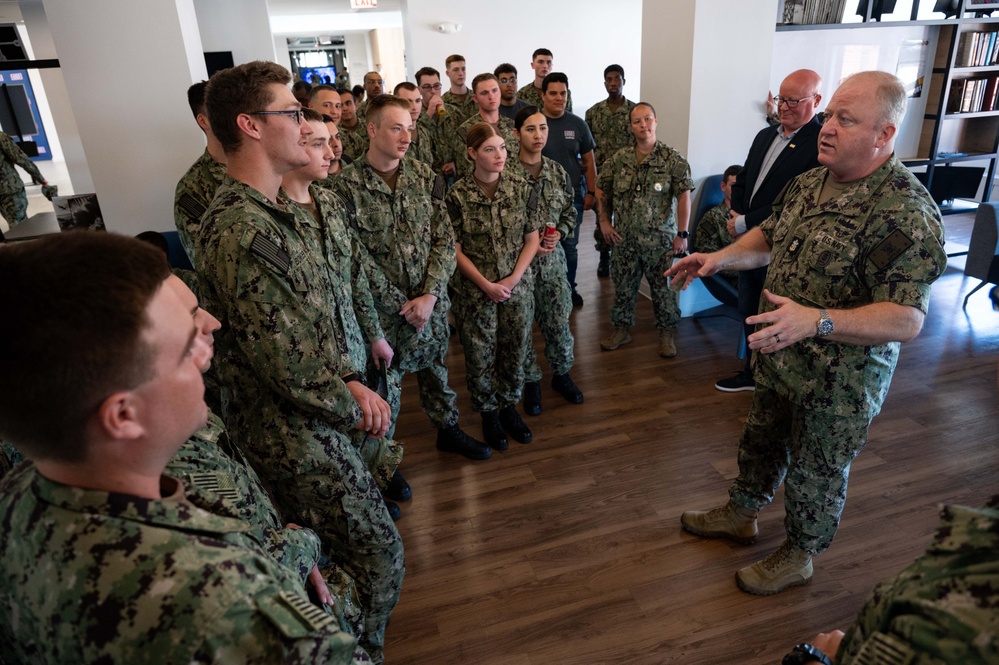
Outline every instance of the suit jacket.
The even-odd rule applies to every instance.
[[[807,170],[820,166],[817,157],[818,152],[817,141],[821,125],[815,116],[811,121],[800,128],[791,141],[780,153],[754,196],[753,191],[770,145],[780,129],[779,125],[761,130],[754,140],[743,167],[738,174],[732,190],[732,209],[745,216],[747,229],[756,227],[771,214],[773,202],[788,182]]]

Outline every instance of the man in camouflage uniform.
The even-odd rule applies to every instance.
[[[846,634],[838,630],[820,634],[807,645],[816,648],[839,665],[861,665],[887,663],[932,663],[936,665],[991,665],[997,662],[996,619],[999,606],[999,495],[991,497],[980,510],[956,505],[941,506],[941,521],[926,552],[898,575],[879,584],[870,595]]]
[[[6,379],[0,401],[0,432],[30,459],[4,478],[0,501],[0,520],[14,537],[0,539],[0,613],[11,619],[0,622],[0,648],[7,663],[66,662],[81,663],[116,662],[178,663],[232,661],[255,663],[366,662],[354,659],[356,640],[338,627],[336,618],[308,600],[298,575],[278,564],[260,545],[249,526],[212,496],[162,474],[167,461],[207,418],[200,373],[213,351],[198,333],[190,311],[166,284],[171,272],[161,252],[139,241],[111,234],[73,234],[46,238],[7,249],[0,267],[0,281],[15,285],[18,298],[3,298],[3,309],[22,325],[0,329],[0,364]]]
[[[362,324],[376,358],[391,357],[391,350],[380,330],[375,312],[356,309],[351,289],[351,246],[334,238],[305,210],[278,197],[282,174],[310,163],[304,140],[310,129],[286,85],[291,75],[278,65],[256,61],[214,74],[207,91],[207,107],[213,128],[228,156],[230,173],[205,216],[207,230],[197,248],[197,268],[204,284],[205,307],[221,317],[224,332],[216,345],[227,367],[232,406],[226,425],[275,494],[278,506],[289,519],[311,526],[331,548],[331,556],[355,579],[365,615],[364,631],[358,639],[375,662],[381,662],[385,627],[399,594],[404,571],[402,543],[360,449],[361,441],[383,438],[391,424],[388,404],[362,383],[365,357]],[[342,208],[328,214],[344,215]]]
[[[503,138],[506,144],[508,159],[515,162],[521,146],[514,133],[514,121],[500,115],[498,110],[500,101],[499,83],[497,77],[489,72],[477,75],[473,80],[471,96],[476,106],[476,112],[466,119],[451,136],[451,144],[452,158],[455,164],[457,177],[463,177],[471,173],[473,166],[467,155],[466,136],[472,125],[482,122],[492,125]]]
[[[455,172],[455,166],[451,153],[450,143],[447,139],[461,122],[456,122],[460,114],[452,106],[449,111],[441,96],[440,72],[431,67],[423,67],[417,71],[415,76],[423,101],[422,107],[425,111],[420,115],[417,125],[418,131],[430,138],[433,158],[432,165],[434,172],[453,179]]]
[[[693,237],[693,251],[703,253],[709,253],[717,251],[731,244],[734,240],[727,230],[727,225],[730,218],[732,188],[738,172],[742,169],[742,165],[732,165],[724,171],[720,185],[724,198],[723,202],[705,212],[697,223],[695,237]],[[733,288],[738,288],[738,272],[723,270],[720,274],[731,284]]]
[[[347,204],[350,226],[356,236],[361,267],[373,294],[383,332],[396,353],[387,368],[388,397],[394,421],[401,407],[402,376],[407,372],[416,372],[422,406],[437,430],[437,449],[462,454],[471,459],[486,459],[492,454],[489,447],[465,434],[459,426],[455,392],[449,387],[446,360],[449,332],[447,315],[450,305],[447,286],[455,267],[454,236],[444,208],[445,185],[442,178],[433,174],[427,164],[404,156],[409,146],[408,133],[398,129],[411,127],[410,104],[400,97],[386,96],[371,105],[368,120],[372,139],[369,151],[344,171],[334,189]]]
[[[442,95],[442,100],[454,117],[454,126],[460,125],[466,119],[474,115],[477,109],[472,92],[465,84],[466,76],[466,65],[464,57],[454,53],[446,58],[446,64],[445,73],[450,83],[449,90]]]
[[[352,160],[357,158],[366,152],[368,145],[368,135],[366,129],[366,125],[357,114],[357,108],[353,94],[348,89],[337,89],[341,99],[341,120],[337,124],[340,131],[340,138],[343,148],[343,153]]]
[[[607,99],[596,104],[586,112],[585,118],[595,142],[594,156],[598,174],[604,171],[603,164],[617,153],[622,148],[634,146],[636,140],[631,130],[630,115],[635,103],[625,98],[622,91],[625,83],[624,69],[619,65],[613,64],[604,69],[604,85],[608,95]],[[611,245],[604,240],[598,223],[594,230],[595,247],[600,254],[597,274],[601,277],[609,277]]]
[[[567,276],[564,250],[558,240],[572,231],[575,223],[574,193],[570,177],[557,162],[540,154],[547,139],[547,119],[536,106],[525,106],[515,120],[515,133],[521,145],[518,158],[507,162],[506,171],[526,178],[536,190],[542,217],[540,228],[541,243],[533,263],[535,318],[545,340],[545,356],[553,374],[551,387],[572,404],[583,403],[583,395],[569,375],[574,362],[574,338],[568,322],[572,311],[571,292]],[[528,415],[539,415],[542,409],[540,383],[542,376],[533,342],[529,339],[525,357],[524,409]],[[546,235],[548,223],[554,226],[555,235]]]
[[[455,296],[454,311],[465,354],[467,384],[473,409],[481,414],[485,441],[492,449],[505,450],[508,446],[507,434],[521,443],[529,443],[534,436],[516,411],[524,383],[524,361],[533,322],[533,278],[530,266],[539,244],[539,217],[537,193],[526,180],[512,173],[502,173],[493,198],[486,195],[474,177],[461,178],[447,194],[447,209],[454,229],[458,258],[459,275],[454,283]],[[490,291],[498,284],[504,287],[505,298]]]
[[[0,212],[11,228],[25,220],[27,216],[28,203],[24,185],[20,175],[14,167],[19,166],[32,176],[33,180],[38,183],[44,185],[48,184],[37,167],[12,138],[5,133],[0,132]]]
[[[334,124],[339,124],[341,120],[341,115],[342,103],[340,95],[336,88],[330,85],[321,84],[313,87],[309,94],[309,100],[308,107],[316,111],[321,114],[328,116]]]
[[[188,101],[196,122],[205,134],[207,142],[206,150],[178,182],[175,193],[174,214],[179,239],[193,266],[195,241],[201,230],[201,218],[212,200],[226,173],[226,158],[224,150],[212,131],[205,107],[205,89],[208,82],[202,81],[191,86],[188,90]]]
[[[736,573],[740,588],[754,594],[771,594],[811,580],[813,556],[827,550],[836,532],[845,500],[850,463],[865,445],[870,422],[883,405],[902,343],[918,335],[926,312],[931,284],[946,266],[941,216],[927,192],[893,154],[894,139],[905,112],[906,94],[897,77],[881,72],[860,72],[844,81],[827,108],[829,116],[819,135],[819,161],[823,166],[800,175],[775,204],[773,215],[730,246],[712,255],[695,254],[676,263],[666,274],[684,284],[694,276],[715,274],[722,267],[741,270],[770,263],[759,314],[746,321],[758,327],[749,339],[753,354],[756,388],[738,453],[740,474],[730,489],[730,503],[710,511],[686,511],[680,521],[686,530],[705,537],[722,537],[746,544],[756,541],[756,513],[772,501],[776,488],[784,481],[787,539],[774,554]]]
[[[544,108],[544,93],[542,88],[544,79],[553,69],[553,54],[549,49],[539,48],[534,51],[532,55],[531,67],[534,73],[534,79],[522,87],[517,92],[517,98],[526,104],[536,106],[540,108]],[[567,91],[564,111],[572,113],[571,91]]]
[[[693,188],[689,164],[678,152],[656,139],[657,120],[653,106],[643,102],[637,104],[631,113],[633,132],[636,138],[636,148],[619,150],[607,163],[600,177],[598,190],[600,227],[604,238],[615,248],[611,261],[611,274],[615,287],[615,301],[610,315],[615,331],[600,343],[603,350],[613,350],[631,342],[630,328],[634,323],[637,294],[643,274],[649,282],[656,325],[660,332],[659,355],[667,359],[676,356],[675,331],[680,319],[678,296],[661,277],[675,255],[686,251],[690,210],[690,193]]]
[[[419,160],[432,167],[434,161],[433,152],[433,141],[428,127],[419,123],[420,119],[423,115],[423,97],[418,87],[410,82],[401,82],[395,87],[393,94],[408,101],[410,105],[410,113],[413,124],[411,130],[411,142],[406,156]]]
[[[376,71],[372,71],[365,74],[363,81],[363,87],[365,91],[365,98],[357,107],[357,118],[361,124],[366,124],[366,114],[368,105],[373,98],[383,93],[384,87],[384,81],[380,73]]]

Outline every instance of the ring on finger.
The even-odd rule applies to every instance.
[[[777,334],[775,334],[774,337],[777,343],[778,342],[779,344],[780,340],[779,335]]]

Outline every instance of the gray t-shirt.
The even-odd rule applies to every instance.
[[[510,106],[499,105],[498,110],[501,116],[514,120],[516,115],[520,110],[529,105],[520,99],[516,99],[514,105]]]
[[[581,155],[591,151],[595,148],[595,143],[589,128],[583,119],[566,111],[560,118],[554,118],[548,117],[549,134],[547,143],[542,152],[544,156],[548,157],[559,163],[568,172],[577,196],[580,192],[583,175],[581,160]],[[590,188],[595,187],[595,183],[587,183]]]

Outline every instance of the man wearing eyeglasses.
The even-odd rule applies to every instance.
[[[433,168],[436,173],[452,178],[455,174],[455,165],[451,155],[448,138],[461,122],[458,111],[444,102],[441,95],[442,87],[439,71],[428,66],[418,70],[415,76],[423,101],[424,112],[418,120],[418,129],[430,135],[433,148]]]
[[[350,272],[323,225],[302,207],[292,204],[280,190],[283,175],[311,163],[306,142],[313,131],[288,87],[289,72],[275,63],[256,61],[219,72],[209,81],[206,102],[210,122],[227,155],[228,174],[207,212],[195,254],[205,304],[224,324],[215,344],[229,401],[224,415],[228,429],[270,489],[285,518],[312,527],[331,548],[331,555],[356,581],[365,627],[358,640],[376,664],[381,662],[385,628],[400,591],[404,570],[402,542],[361,451],[370,440],[384,437],[392,423],[389,404],[364,384],[367,337],[373,357],[393,357],[374,310],[353,306]],[[340,203],[325,213],[345,223],[346,210]]]
[[[730,218],[728,224],[728,232],[734,238],[757,226],[771,214],[772,204],[785,185],[800,174],[818,166],[818,136],[821,126],[816,114],[821,98],[821,78],[815,71],[802,69],[791,73],[783,81],[775,99],[780,124],[758,132],[732,190]],[[739,312],[744,319],[757,313],[767,271],[766,266],[739,272]],[[751,391],[756,388],[750,365],[751,354],[747,353],[744,368],[735,376],[717,381],[714,387],[723,392]],[[754,332],[754,326],[745,325],[746,337]]]
[[[367,106],[371,99],[383,93],[384,87],[384,81],[381,75],[376,71],[366,73],[363,80],[363,85],[365,92],[365,99],[358,105],[357,114],[359,121],[362,125],[366,125],[365,119]]]
[[[494,74],[498,79],[501,97],[498,109],[500,115],[515,121],[517,113],[528,104],[517,97],[517,70],[511,63],[503,63],[494,70]]]

